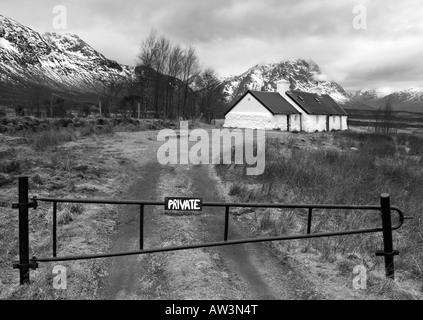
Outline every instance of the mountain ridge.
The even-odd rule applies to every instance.
[[[48,32],[41,34],[12,19],[0,14],[0,103],[7,104],[23,102],[32,104],[42,98],[49,98],[52,93],[59,93],[68,97],[95,101],[107,91],[107,85],[116,80],[128,80],[136,74],[136,67],[124,65],[107,58],[84,41],[77,34]],[[407,90],[397,91],[387,88],[369,89],[365,88],[354,92],[346,92],[336,81],[330,81],[314,60],[298,59],[289,59],[278,62],[267,63],[260,62],[239,75],[222,78],[226,102],[233,102],[248,90],[276,91],[276,81],[286,75],[291,84],[291,89],[309,92],[319,91],[330,96],[345,108],[354,109],[378,109],[389,100],[393,103],[394,110],[401,110],[415,112],[423,112],[423,90]]]
[[[50,33],[41,34],[29,28],[10,18],[0,15],[0,90],[0,100],[11,101],[18,99],[17,92],[31,100],[33,96],[50,92],[60,92],[64,94],[83,95],[93,96],[106,90],[107,83],[117,79],[126,79],[134,73],[134,67],[122,65],[113,60],[108,59],[90,46],[76,35],[68,33],[64,34]]]
[[[333,99],[346,108],[359,109],[372,109],[372,107],[366,105],[349,96],[347,92],[339,84],[334,81],[327,80],[327,76],[323,73],[318,65],[313,60],[297,59],[287,59],[279,62],[265,63],[259,63],[237,76],[232,76],[224,80],[224,90],[226,101],[236,101],[244,93],[248,90],[269,91],[276,91],[276,82],[284,77],[290,82],[292,90],[297,90],[309,92],[317,92],[330,95]]]
[[[423,89],[421,88],[412,87],[407,89],[400,90],[396,90],[388,88],[364,89],[348,93],[352,98],[363,103],[378,109],[385,106],[388,101],[392,103],[393,110],[398,111],[418,112],[423,113]]]

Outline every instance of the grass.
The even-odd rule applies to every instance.
[[[148,131],[149,129],[149,125],[144,123],[140,123],[136,124],[121,124],[116,126],[115,129],[118,132],[135,132]]]
[[[103,126],[99,126],[94,124],[90,124],[84,127],[82,127],[79,131],[79,135],[82,137],[86,137],[98,134],[113,134],[114,132],[114,128],[111,124],[107,124]]]
[[[0,173],[18,173],[20,170],[20,166],[21,168],[20,162],[19,162],[15,160],[5,160],[1,159],[0,166]]]
[[[49,147],[56,146],[62,143],[76,140],[77,136],[74,130],[66,128],[55,129],[51,128],[50,129],[37,133],[30,137],[30,141],[36,151],[46,151]]]
[[[422,159],[423,139],[410,135],[390,135],[348,132],[336,132],[332,133],[334,148],[313,150],[293,148],[292,137],[287,144],[291,156],[282,156],[280,151],[283,147],[277,139],[268,139],[266,146],[266,164],[264,174],[253,178],[245,176],[242,166],[227,166],[219,165],[217,172],[224,177],[241,177],[231,189],[231,194],[235,195],[243,201],[250,202],[365,204],[378,204],[380,193],[390,193],[392,205],[400,207],[406,215],[415,217],[413,221],[407,220],[403,227],[395,235],[394,248],[400,251],[400,257],[396,259],[396,266],[400,273],[405,273],[412,279],[423,282],[422,266],[423,262],[423,203],[421,199],[423,192],[423,174]],[[383,259],[374,259],[375,250],[382,249],[381,235],[377,234],[370,234],[365,236],[357,235],[317,239],[303,242],[299,246],[304,250],[317,250],[323,261],[331,262],[337,254],[356,254],[378,264],[379,269],[383,269]],[[315,210],[311,232],[322,232],[355,229],[380,226],[380,217],[373,212],[346,210]],[[273,228],[275,234],[295,233],[306,228],[306,214],[298,211],[294,222],[283,216],[274,219],[266,213],[256,220],[258,229],[264,232]],[[249,182],[262,186],[252,192],[244,192]],[[406,147],[411,149],[406,155],[399,151]],[[281,244],[285,249],[288,244]]]
[[[80,137],[89,137],[95,135],[110,134],[114,134],[114,129],[112,125],[108,124],[103,126],[92,124],[88,124],[87,126],[76,129],[66,128],[61,128],[51,127],[46,130],[36,133],[35,133],[28,138],[29,143],[33,146],[34,150],[41,152],[46,151],[48,148],[57,146],[64,143],[77,140]]]
[[[31,284],[27,286],[18,286],[19,273],[10,266],[18,259],[18,220],[17,211],[11,208],[10,204],[17,201],[16,179],[12,175],[23,174],[30,177],[30,195],[65,198],[87,197],[87,192],[92,192],[91,198],[110,197],[108,189],[101,189],[113,176],[117,182],[124,169],[120,170],[113,161],[106,163],[101,162],[103,148],[97,145],[95,141],[89,141],[76,148],[46,148],[47,152],[35,152],[32,144],[28,145],[24,142],[17,147],[10,147],[4,151],[0,151],[0,169],[0,184],[1,202],[7,203],[7,207],[0,207],[0,293],[0,299],[92,299],[97,297],[98,284],[104,272],[105,260],[65,262],[59,264],[68,267],[68,290],[55,290],[52,286],[54,264],[40,264],[40,268],[31,272]],[[103,252],[107,251],[111,234],[116,224],[116,216],[117,212],[113,206],[70,204],[58,204],[57,218],[58,228],[58,249],[61,255],[73,255]],[[30,252],[37,257],[51,257],[52,204],[40,202],[38,209],[29,211]],[[86,184],[98,186],[98,191],[86,191]],[[7,177],[6,185],[2,185],[2,177]],[[54,143],[60,143],[58,138]],[[85,145],[90,144],[90,149]]]

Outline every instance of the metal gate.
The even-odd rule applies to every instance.
[[[380,205],[335,205],[313,204],[284,204],[234,203],[219,203],[211,202],[201,204],[205,207],[225,207],[224,220],[223,241],[159,248],[144,248],[144,207],[149,206],[166,206],[164,201],[126,201],[104,200],[41,198],[33,197],[29,202],[28,187],[28,177],[19,177],[19,203],[13,204],[13,209],[19,209],[19,262],[13,264],[13,268],[20,270],[20,284],[29,283],[30,269],[37,269],[40,262],[54,262],[113,257],[173,251],[209,247],[223,246],[259,242],[315,238],[382,232],[384,249],[376,251],[376,256],[383,256],[385,260],[385,271],[388,278],[394,279],[394,256],[400,254],[393,247],[392,231],[399,229],[403,224],[405,219],[413,219],[409,217],[405,217],[401,210],[396,207],[391,207],[389,194],[382,194],[380,198]],[[134,251],[71,256],[57,256],[57,203],[105,204],[120,205],[134,205],[139,206],[140,223],[139,228],[139,250]],[[239,239],[235,240],[228,239],[230,207],[267,208],[296,209],[308,209],[307,233],[294,235]],[[369,210],[381,212],[382,228],[373,228],[321,233],[311,233],[313,209],[333,209]],[[53,204],[52,257],[29,257],[29,225],[28,212],[29,208],[37,209],[38,202],[48,202]],[[391,211],[397,212],[399,219],[398,225],[392,227],[391,216]]]

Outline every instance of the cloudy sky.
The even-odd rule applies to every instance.
[[[301,58],[314,60],[330,80],[338,81],[347,91],[365,88],[390,87],[396,89],[405,89],[411,87],[423,87],[423,3],[419,0],[377,0],[369,1],[297,0],[291,1],[271,0],[64,0],[0,0],[0,13],[9,17],[40,32],[76,33],[85,41],[107,57],[124,64],[133,65],[142,41],[153,28],[176,44],[196,46],[202,65],[214,67],[222,77],[242,73],[258,63]],[[52,23],[57,15],[53,13],[53,8],[58,5],[66,7],[67,21],[67,30],[56,30]]]

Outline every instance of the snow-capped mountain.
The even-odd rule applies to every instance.
[[[94,94],[104,91],[104,86],[111,81],[128,77],[133,74],[133,67],[125,66],[106,58],[86,43],[76,35],[66,34],[46,33],[42,35],[35,31],[9,18],[0,15],[0,99],[14,99],[17,94],[31,99],[30,95],[40,94],[47,87],[49,92],[53,91],[82,94]]]
[[[377,89],[364,89],[350,93],[350,96],[354,99],[368,105],[378,108],[383,107],[389,99],[392,104],[393,109],[398,111],[423,112],[423,88],[411,88],[404,90],[397,91],[387,88],[379,88]]]
[[[224,81],[225,87],[225,93],[229,101],[236,99],[248,90],[269,91],[276,91],[276,81],[282,79],[284,74],[291,84],[291,89],[299,90],[309,92],[313,92],[318,88],[321,93],[330,95],[336,101],[341,104],[351,103],[351,99],[341,86],[335,82],[326,80],[326,76],[322,72],[317,64],[311,60],[307,61],[302,59],[296,60],[287,60],[279,63],[261,64],[257,65],[240,75],[231,77]]]
[[[85,42],[76,35],[51,33],[40,34],[12,19],[0,15],[0,104],[19,104],[36,106],[40,100],[50,100],[53,93],[83,101],[95,101],[106,94],[115,81],[130,79],[135,73],[135,67],[122,65],[115,61],[108,59]],[[235,100],[248,90],[257,90],[276,91],[276,82],[285,75],[291,83],[291,89],[312,92],[318,89],[322,93],[328,94],[345,108],[370,109],[382,107],[389,98],[395,110],[399,110],[423,112],[423,89],[415,88],[399,91],[387,88],[373,89],[365,89],[347,94],[340,85],[333,81],[329,81],[318,65],[310,60],[299,59],[266,64],[258,64],[240,75],[223,79],[224,91],[228,103]],[[179,81],[176,79],[170,80],[165,76],[162,81]]]
[[[388,88],[379,88],[375,89],[363,88],[363,89],[356,91],[350,93],[350,96],[355,97],[371,99],[375,100],[380,99],[394,92],[392,89]]]

